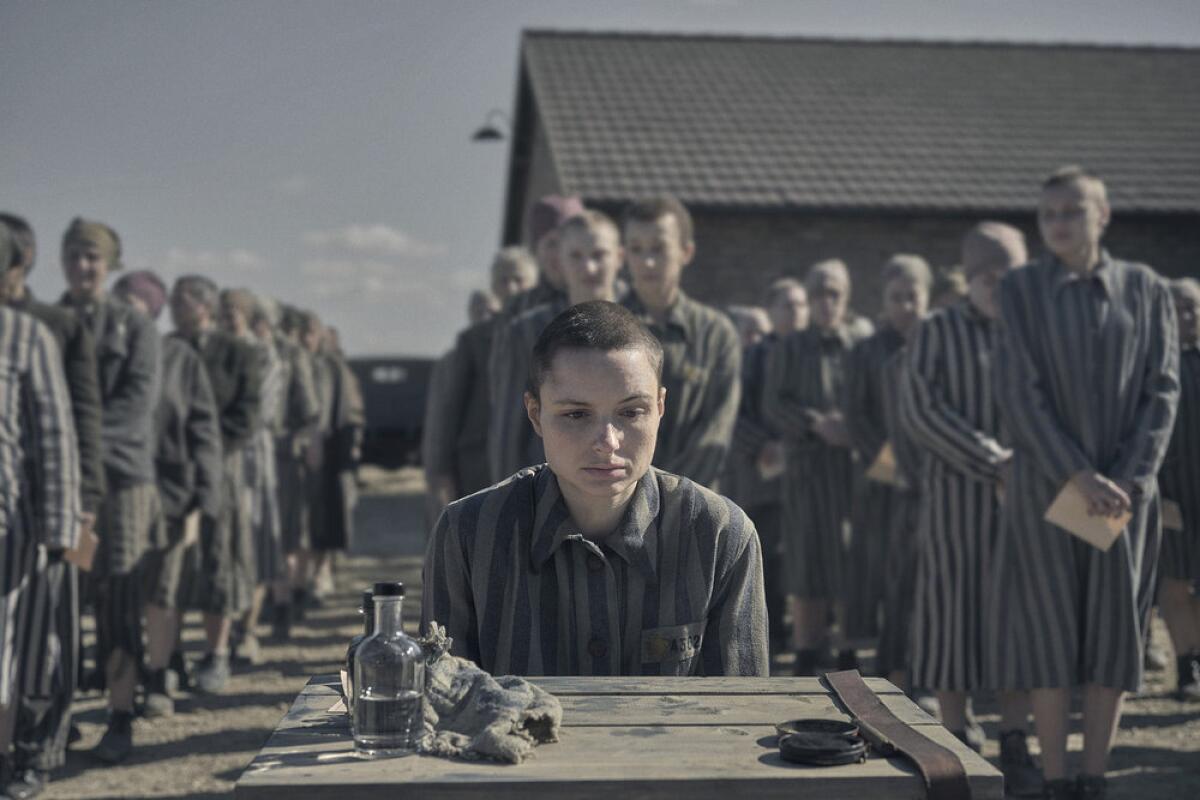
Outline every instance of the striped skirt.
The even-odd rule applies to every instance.
[[[1023,464],[1018,450],[1010,496],[1022,501],[1006,505],[1003,530],[996,558],[995,599],[989,606],[994,617],[987,622],[989,665],[995,672],[989,681],[998,689],[1064,688],[1092,683],[1129,692],[1139,690],[1143,673],[1143,648],[1155,586],[1161,536],[1159,499],[1156,490],[1135,501],[1132,520],[1106,553],[1041,519],[1059,489],[1046,481],[1029,463]]]
[[[887,574],[891,566],[887,560],[889,545],[889,531],[901,509],[897,490],[887,485],[867,479],[862,470],[856,470],[856,480],[851,517],[851,532],[844,570],[845,636],[849,644],[860,648],[873,644],[880,631],[880,616],[885,596]]]
[[[895,509],[888,530],[883,581],[882,622],[877,653],[877,671],[884,676],[897,671],[905,671],[909,668],[911,631],[916,593],[916,578],[918,558],[919,501],[917,492],[895,490]]]
[[[839,600],[843,597],[842,576],[853,474],[850,453],[847,449],[816,445],[799,449],[789,448],[783,482],[783,541],[788,594],[804,600]]]
[[[311,547],[307,535],[306,506],[307,477],[303,460],[293,457],[291,453],[292,438],[285,437],[275,439],[277,495],[277,505],[281,535],[281,546],[284,553],[291,553]]]
[[[233,617],[249,609],[256,581],[255,552],[250,522],[249,495],[243,485],[243,453],[234,453],[225,455],[223,479],[223,508],[217,521],[205,521],[202,527],[199,551],[200,610],[219,616]],[[189,567],[185,553],[185,570]]]
[[[1176,499],[1180,506],[1183,519],[1183,530],[1163,529],[1159,568],[1161,577],[1190,582],[1200,588],[1200,500],[1197,496],[1200,486],[1193,486],[1176,490]],[[1166,496],[1165,488],[1162,495]]]
[[[158,492],[155,484],[148,483],[109,489],[98,519],[99,542],[94,567],[89,579],[95,594],[95,605],[98,663],[104,664],[111,653],[121,651],[140,661],[143,648],[141,618],[143,599],[141,566],[155,529],[160,524],[161,510]]]
[[[250,522],[255,551],[256,583],[260,585],[269,584],[284,574],[284,563],[277,475],[273,436],[264,428],[254,438],[246,450],[245,467],[245,485],[249,492]]]
[[[70,723],[70,707],[77,686],[80,657],[80,599],[77,567],[62,560],[49,562],[43,549],[24,598],[25,633],[21,650],[24,655],[20,667],[21,708],[14,733],[14,747],[38,770],[49,771],[64,766]]]
[[[999,509],[994,487],[947,468],[942,462],[931,460],[922,484],[919,511],[916,578],[911,640],[911,685],[938,691],[972,691],[985,688],[984,636],[993,556],[999,530]]]
[[[0,502],[0,705],[9,705],[17,696],[20,671],[19,661],[21,644],[26,640],[26,614],[21,613],[24,600],[36,562],[37,548],[23,525],[18,513],[8,514],[6,508]]]

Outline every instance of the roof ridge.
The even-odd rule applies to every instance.
[[[1049,41],[1024,41],[1000,39],[935,39],[890,37],[834,36],[700,32],[639,30],[618,30],[543,28],[524,28],[521,33],[522,39],[569,38],[642,40],[707,41],[826,44],[854,46],[861,45],[893,45],[918,47],[1044,49],[1106,50],[1126,52],[1178,52],[1200,54],[1200,46],[1173,44],[1094,42],[1057,40]]]

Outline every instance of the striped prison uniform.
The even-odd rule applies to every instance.
[[[277,491],[278,483],[274,450],[274,431],[278,423],[278,415],[282,413],[283,373],[280,359],[273,346],[251,337],[247,341],[258,356],[259,370],[262,379],[259,422],[244,452],[244,491],[248,493],[249,520],[255,553],[254,557],[256,585],[267,585],[286,575],[282,542],[281,522]]]
[[[216,406],[203,362],[193,348],[178,337],[169,336],[162,341],[163,385],[155,416],[157,448],[155,462],[162,517],[158,536],[146,560],[145,601],[167,609],[183,608],[195,601],[185,593],[196,588],[200,576],[189,574],[185,580],[182,573],[185,561],[184,520],[190,513],[197,510],[209,519],[216,519],[221,512],[222,458]]]
[[[492,674],[549,675],[765,675],[769,674],[760,546],[752,523],[736,505],[690,481],[651,467],[638,483],[620,524],[605,540],[584,539],[569,513],[553,471],[543,465],[522,470],[502,483],[448,505],[428,542],[423,575],[422,630],[433,621],[444,624],[453,641],[452,653],[474,661]]]
[[[653,464],[661,470],[686,477],[703,486],[715,489],[722,473],[732,438],[740,400],[741,344],[735,328],[727,316],[713,308],[692,299],[681,292],[661,323],[653,317],[632,291],[622,303],[648,327],[661,343],[664,352],[663,384],[666,389],[665,411],[659,428]]]
[[[449,451],[443,444],[446,429],[445,414],[447,409],[446,390],[451,363],[455,354],[452,348],[432,363],[424,404],[420,448],[421,463],[428,490],[425,495],[424,529],[431,529],[441,511],[442,501],[433,490],[440,477],[450,473],[452,467],[448,459]]]
[[[938,691],[973,691],[984,687],[987,676],[983,637],[988,618],[986,608],[1000,521],[997,488],[1009,452],[994,389],[994,377],[991,362],[998,326],[965,301],[934,313],[919,326],[910,349],[901,402],[903,422],[914,442],[922,448],[916,592],[912,627],[911,680],[914,686]]]
[[[1105,252],[1093,273],[1079,278],[1049,256],[1010,273],[1000,286],[1001,333],[995,366],[1000,403],[1015,446],[1011,486],[1007,489],[1003,535],[997,556],[995,622],[987,626],[997,689],[1058,688],[1093,683],[1116,689],[1137,690],[1142,677],[1144,639],[1152,601],[1161,535],[1157,475],[1169,441],[1179,392],[1179,351],[1174,306],[1166,283],[1147,266],[1114,260]],[[1069,478],[1085,469],[1133,486],[1133,519],[1106,553],[1042,519],[1046,510]]]
[[[844,362],[856,339],[845,326],[830,334],[814,327],[787,336],[774,349],[769,360],[763,401],[764,417],[784,434],[787,461],[783,478],[784,546],[789,594],[805,600],[826,600],[840,602],[844,599],[843,574],[847,525],[854,472],[850,449],[827,444],[812,431],[810,412],[828,412],[839,408],[844,392]]]
[[[80,512],[80,474],[69,393],[64,377],[60,352],[48,328],[32,317],[0,306],[0,706],[15,702],[20,676],[31,674],[47,655],[42,647],[20,648],[28,620],[46,612],[45,606],[30,607],[21,601],[38,558],[56,557],[78,543]]]
[[[30,611],[22,614],[27,624],[20,651],[27,654],[24,664],[30,665],[22,679],[22,697],[13,737],[13,747],[21,762],[47,772],[65,763],[66,740],[70,724],[70,706],[78,681],[80,657],[80,590],[78,568],[62,559],[52,559],[40,545],[36,565],[23,599]],[[90,331],[71,310],[39,302],[27,287],[23,297],[9,306],[32,316],[46,325],[59,345],[70,398],[80,465],[82,511],[94,515],[99,510],[104,498],[104,469],[101,434],[101,400],[95,348]]]
[[[540,305],[512,318],[493,339],[489,360],[489,370],[492,389],[487,427],[487,449],[491,481],[496,483],[524,467],[544,463],[545,456],[541,440],[534,431],[526,413],[523,396],[528,386],[532,351],[541,333],[552,320],[569,307],[565,298],[557,302]]]
[[[444,465],[440,473],[452,480],[459,498],[492,484],[488,455],[488,439],[491,387],[489,362],[496,330],[501,323],[497,318],[471,326],[459,334],[447,364],[443,397],[444,407],[440,412],[441,425],[437,429],[431,446],[440,450],[435,460]]]
[[[1159,477],[1162,496],[1179,504],[1183,520],[1183,530],[1164,529],[1160,559],[1162,577],[1200,584],[1200,346],[1193,344],[1180,349],[1180,392],[1176,419],[1169,447]]]
[[[874,462],[888,440],[884,402],[887,364],[904,345],[903,336],[892,327],[883,327],[867,338],[857,343],[846,358],[843,413],[852,444],[857,455],[851,517],[851,538],[847,554],[845,582],[853,590],[846,592],[845,635],[848,641],[860,646],[871,644],[878,637],[887,572],[892,568],[886,558],[890,549],[889,530],[901,511],[900,493],[893,487],[867,478],[865,472]]]
[[[215,523],[202,525],[200,554],[201,572],[201,610],[219,616],[234,616],[249,608],[252,597],[255,575],[253,542],[249,524],[248,502],[244,492],[244,452],[257,428],[260,411],[261,376],[257,355],[250,345],[219,331],[209,329],[194,340],[173,334],[195,348],[204,363],[218,413],[223,464],[222,511]]]
[[[116,297],[109,295],[75,307],[77,315],[91,329],[96,349],[102,401],[102,438],[107,496],[96,520],[99,542],[93,568],[87,579],[94,592],[97,642],[97,664],[103,669],[113,651],[125,652],[137,664],[142,655],[142,561],[159,514],[154,469],[154,411],[161,385],[161,343],[153,322]]]
[[[285,553],[293,553],[308,546],[304,538],[304,488],[307,482],[302,447],[306,430],[317,421],[320,412],[313,376],[311,359],[305,350],[285,337],[277,335],[275,343],[280,360],[281,374],[280,410],[276,416],[274,430],[278,505],[282,535],[282,546]]]
[[[882,621],[876,659],[877,671],[884,676],[897,671],[909,671],[911,649],[910,644],[916,594],[916,579],[918,560],[920,497],[919,492],[922,452],[909,433],[902,419],[902,395],[908,361],[908,347],[904,346],[893,355],[884,366],[883,393],[883,407],[886,433],[895,457],[898,478],[903,486],[893,488],[896,509],[888,523],[884,576]]]
[[[742,391],[729,454],[721,484],[721,490],[745,511],[756,527],[764,555],[764,582],[772,647],[785,648],[788,634],[784,623],[786,592],[782,553],[782,481],[780,476],[765,480],[758,470],[759,455],[768,443],[781,442],[782,437],[765,418],[762,412],[762,398],[765,387],[767,363],[772,349],[779,343],[779,337],[772,333],[743,352],[741,383]]]

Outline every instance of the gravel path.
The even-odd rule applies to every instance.
[[[356,551],[338,562],[336,592],[293,631],[290,642],[265,642],[263,663],[252,670],[236,672],[226,690],[216,697],[186,696],[178,702],[175,716],[151,722],[138,719],[134,729],[135,753],[127,763],[117,767],[101,767],[86,754],[103,733],[104,713],[100,699],[93,695],[77,703],[77,716],[84,738],[69,754],[67,766],[55,774],[46,798],[231,798],[233,784],[264,742],[311,674],[335,672],[343,658],[347,641],[359,631],[358,592],[377,579],[402,579],[411,589],[404,613],[409,629],[414,629],[419,613],[420,554],[423,546],[422,486],[415,470],[396,473],[363,472],[368,487],[359,506]],[[1185,705],[1168,697],[1175,680],[1173,670],[1151,674],[1146,692],[1128,701],[1110,772],[1110,797],[1120,800],[1151,800],[1200,797],[1200,704]],[[188,616],[184,640],[194,658],[200,657],[202,636],[198,614]],[[981,718],[992,737],[996,719],[985,702],[980,704]],[[1069,742],[1076,758],[1083,742],[1077,732]],[[1155,623],[1155,640],[1166,644],[1162,623]],[[994,739],[985,755],[996,757]]]

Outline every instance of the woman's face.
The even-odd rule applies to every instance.
[[[536,432],[542,437],[547,460],[566,496],[611,502],[612,498],[630,497],[637,483],[649,468],[656,444],[659,423],[664,411],[665,391],[644,348],[631,348],[609,352],[587,349],[570,349],[558,351],[536,397],[526,392],[526,410]]]

